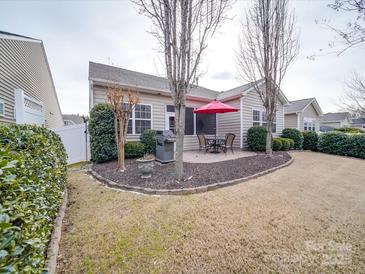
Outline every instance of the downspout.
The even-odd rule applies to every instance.
[[[240,149],[243,149],[243,96],[241,96],[240,99]]]

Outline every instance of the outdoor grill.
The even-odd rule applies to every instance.
[[[174,161],[174,144],[176,140],[176,136],[172,131],[168,130],[161,130],[156,132],[156,160],[162,163],[166,163]]]

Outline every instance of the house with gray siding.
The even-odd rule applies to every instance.
[[[351,127],[351,123],[352,121],[351,116],[349,112],[337,112],[335,113],[327,113],[322,116],[320,120],[320,123],[321,127],[327,129],[323,131],[329,131],[327,130],[331,129],[346,127]]]
[[[184,150],[198,149],[197,134],[225,136],[226,133],[232,133],[236,135],[234,147],[239,148],[247,148],[247,130],[254,125],[265,125],[265,111],[260,98],[251,83],[225,91],[217,91],[198,86],[192,87],[186,98],[186,110]],[[175,113],[167,78],[164,78],[99,63],[89,62],[89,109],[97,104],[106,102],[106,94],[108,86],[115,85],[119,87],[138,91],[140,99],[132,114],[128,128],[127,141],[138,141],[141,133],[146,129],[162,130],[167,129],[173,130],[175,125]],[[240,109],[239,112],[219,114],[194,114],[193,110],[215,99]],[[279,136],[284,126],[284,106],[289,103],[285,95],[280,92],[273,132],[273,136]]]
[[[0,122],[6,123],[31,124],[43,125],[52,128],[64,126],[60,108],[44,46],[41,40],[2,31],[0,31]]]
[[[316,99],[317,98],[306,98],[308,99],[303,99],[290,102],[285,108],[285,128],[293,128],[297,129],[301,131],[319,131],[320,126],[319,122],[320,118],[323,114],[321,109]]]

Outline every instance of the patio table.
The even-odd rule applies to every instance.
[[[220,137],[216,136],[214,137],[206,137],[207,142],[213,147],[213,151],[210,152],[214,153],[220,153],[219,149],[224,142],[225,142],[225,138]]]

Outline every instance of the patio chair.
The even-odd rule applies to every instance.
[[[224,153],[226,153],[228,148],[230,148],[232,152],[232,154],[234,153],[233,148],[233,143],[236,135],[232,133],[227,133],[226,136],[224,144],[221,145],[222,151],[223,149]]]
[[[210,145],[205,137],[206,136],[202,134],[198,134],[197,136],[199,141],[199,152],[203,149],[204,149],[206,153],[211,147],[211,145]]]

